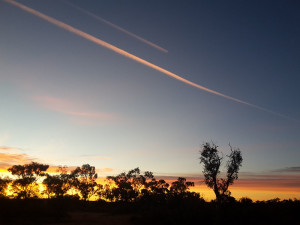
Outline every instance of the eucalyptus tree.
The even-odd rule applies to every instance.
[[[11,181],[12,180],[8,177],[0,177],[0,198],[4,198],[7,197],[6,191],[7,191],[8,186]]]
[[[243,160],[240,149],[236,148],[232,148],[229,144],[231,153],[227,156],[228,160],[226,164],[226,178],[218,178],[219,173],[220,175],[220,170],[223,159],[223,155],[221,155],[218,149],[218,146],[213,143],[208,143],[203,144],[201,151],[200,152],[201,158],[200,156],[200,161],[203,165],[204,180],[207,186],[213,190],[216,196],[216,200],[219,202],[226,200],[231,194],[229,190],[228,191],[229,186],[233,184],[238,178],[238,173],[241,166]]]
[[[97,195],[98,192],[102,190],[102,185],[97,183],[96,180],[98,177],[94,166],[90,166],[89,164],[85,164],[80,167],[78,167],[74,170],[71,173],[71,180],[73,187],[77,189],[81,195],[82,199],[86,201],[87,200],[89,200],[92,196]]]
[[[46,178],[42,181],[45,187],[45,189],[43,193],[47,195],[48,198],[63,198],[68,195],[67,194],[70,189],[71,189],[72,185],[70,181],[71,181],[71,174],[67,173],[67,167],[62,167],[60,166],[56,172],[60,174],[46,174]]]
[[[12,190],[14,194],[17,198],[25,199],[30,198],[34,198],[38,197],[39,193],[39,187],[38,182],[41,177],[46,176],[46,175],[45,171],[49,168],[49,165],[37,163],[38,162],[31,162],[30,164],[20,165],[14,165],[8,169],[9,172],[17,178],[12,181]]]
[[[147,179],[151,179],[154,178],[152,172],[147,171],[143,174],[141,174],[140,168],[136,167],[138,168],[133,169],[126,173],[124,172],[116,176],[108,176],[107,179],[109,181],[113,181],[115,186],[111,187],[111,191],[106,193],[110,199],[110,200],[117,201],[126,201],[124,202],[134,201],[141,195],[142,191],[142,190],[146,188],[147,180]]]

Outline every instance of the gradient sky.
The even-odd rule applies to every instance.
[[[87,162],[99,169],[100,176],[118,173],[138,166],[143,170],[149,170],[160,176],[186,176],[197,181],[202,177],[202,167],[199,163],[199,149],[204,142],[213,140],[225,154],[229,151],[228,143],[241,149],[244,159],[240,174],[240,190],[257,189],[278,194],[285,190],[285,196],[300,197],[300,62],[300,3],[296,1],[184,1],[164,0],[147,1],[71,0],[67,1],[53,0],[18,0],[17,2],[103,41],[196,84],[239,101],[212,94],[171,77],[146,65],[142,64],[47,21],[6,1],[0,0],[0,168],[4,169],[11,165],[35,161],[57,165],[77,166]],[[241,195],[252,196],[243,190]]]

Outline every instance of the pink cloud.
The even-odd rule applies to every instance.
[[[14,147],[0,146],[0,151],[16,151],[21,150],[19,148],[15,147]]]
[[[99,168],[101,169],[97,169],[95,170],[99,173],[109,173],[115,171],[111,168]]]
[[[7,170],[10,166],[14,165],[23,164],[29,163],[36,160],[36,159],[32,157],[27,154],[23,153],[20,153],[16,152],[20,150],[21,149],[14,147],[0,146],[0,171]]]
[[[109,173],[114,171],[114,169],[110,168],[101,168],[97,169],[96,167],[96,173]],[[52,166],[54,165],[50,166],[48,170],[46,171],[50,173],[55,173],[60,172],[59,170],[59,166]],[[69,173],[70,172],[76,169],[78,167],[76,166],[68,166],[64,167],[65,171]]]
[[[65,99],[57,98],[49,96],[37,96],[39,97],[34,97],[34,99],[38,104],[47,109],[56,112],[69,116],[71,120],[79,124],[94,125],[100,124],[104,122],[112,122],[118,120],[119,120],[119,118],[116,114],[96,111],[91,110],[81,104],[77,102],[75,103]]]
[[[270,174],[248,173],[241,173],[239,179],[235,181],[233,185],[228,188],[231,189],[236,189],[254,191],[268,190],[271,191],[284,191],[299,192],[300,182],[300,174]],[[186,175],[181,174],[181,176],[186,178],[189,181],[195,182],[195,186],[201,193],[201,188],[206,188],[206,187],[202,173],[199,173],[199,176],[195,176],[195,174],[184,174]],[[174,175],[161,175],[155,177],[158,179],[164,179],[167,183],[172,183],[179,177]]]

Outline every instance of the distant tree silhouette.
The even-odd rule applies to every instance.
[[[180,177],[176,180],[178,181],[172,182],[170,189],[170,191],[177,194],[181,194],[189,190],[189,187],[194,186],[194,182],[188,182],[187,183],[186,178]]]
[[[9,168],[8,171],[12,173],[12,175],[16,176],[18,178],[12,181],[12,189],[17,198],[25,199],[30,198],[34,198],[38,197],[39,188],[37,182],[39,178],[45,176],[45,172],[49,167],[49,165],[41,164],[40,164],[36,162],[31,162],[33,163],[22,165],[15,165]]]
[[[251,198],[245,197],[243,197],[239,199],[239,202],[244,205],[249,205],[253,203],[253,200]]]
[[[270,203],[275,204],[280,202],[280,198],[276,197],[278,198],[274,198],[266,201],[268,203]]]
[[[153,173],[148,171],[144,173],[144,175],[140,174],[140,170],[137,166],[137,168],[131,170],[127,173],[124,172],[116,176],[108,176],[107,179],[109,181],[113,181],[116,186],[117,187],[112,187],[110,192],[106,191],[107,198],[111,200],[118,201],[123,201],[127,202],[136,200],[139,195],[140,194],[143,187],[145,186],[147,178],[152,179],[153,177]]]
[[[142,194],[144,199],[150,199],[150,198],[154,201],[161,203],[166,201],[169,193],[169,187],[170,185],[164,180],[163,179],[157,180],[153,177],[150,181],[145,183],[145,187],[141,191]]]
[[[199,200],[203,198],[200,198],[200,194],[195,192],[191,192],[190,193],[189,188],[194,186],[194,182],[192,182],[186,181],[186,178],[180,177],[177,180],[177,181],[172,182],[171,187],[170,185],[169,197],[173,200],[181,200],[188,199]]]
[[[72,183],[73,187],[77,189],[80,193],[83,200],[88,200],[99,191],[103,188],[101,184],[97,184],[96,180],[98,176],[95,170],[95,167],[88,164],[85,164],[80,167],[78,167],[74,170],[71,173]]]
[[[213,143],[208,143],[203,144],[202,149],[200,152],[201,156],[199,162],[204,164],[204,170],[203,170],[205,182],[209,188],[213,189],[216,196],[216,201],[220,202],[228,199],[231,193],[228,189],[229,185],[232,185],[237,178],[238,180],[238,173],[243,160],[240,149],[234,149],[230,146],[231,153],[227,156],[229,160],[227,161],[226,168],[227,169],[226,178],[217,178],[220,171],[221,164],[223,160],[223,156],[220,156],[219,149],[218,151],[218,146]]]
[[[46,174],[46,178],[43,180],[43,184],[44,184],[46,188],[43,193],[47,195],[48,198],[61,198],[65,197],[67,193],[71,188],[72,186],[70,181],[71,179],[71,174],[68,174],[67,171],[67,167],[59,167],[57,171],[57,172],[61,174],[55,175]]]
[[[11,179],[8,177],[3,177],[5,178],[0,177],[0,198],[2,198],[6,197],[6,191],[10,182],[11,182]]]

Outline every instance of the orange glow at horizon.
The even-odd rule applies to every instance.
[[[240,187],[236,185],[235,185],[228,187],[231,192],[231,196],[235,197],[237,201],[238,200],[243,197],[247,197],[252,199],[254,201],[260,201],[272,199],[276,198],[280,198],[281,200],[286,199],[300,199],[300,193],[299,188],[290,188],[286,187],[286,188],[275,187],[269,188],[271,187],[259,186],[254,188]],[[200,193],[201,196],[207,201],[209,201],[215,199],[215,195],[212,189],[210,189],[204,185],[196,185],[196,186],[189,189],[193,191]]]
[[[258,181],[254,179],[255,180],[239,180],[234,183],[229,189],[234,197],[238,200],[243,197],[247,197],[255,201],[259,200],[260,201],[272,199],[276,198],[285,199],[300,199],[300,191],[299,187],[287,186],[287,184],[292,181],[282,180],[271,181],[269,180],[262,180]],[[190,188],[190,191],[198,192],[206,201],[209,201],[215,199],[215,193],[204,184],[197,184],[196,182],[195,186]],[[97,183],[104,185],[114,186],[114,184],[107,180],[106,177],[97,177]],[[11,175],[6,169],[1,169],[0,173],[0,177],[7,176],[11,177]],[[56,174],[57,172],[55,169],[58,167],[52,167],[48,172],[51,174]],[[166,182],[170,184],[176,180],[175,178],[173,179],[165,179]],[[187,181],[197,181],[199,180],[191,179],[187,178]],[[156,178],[159,180],[159,177]]]
[[[281,200],[286,199],[300,199],[300,191],[299,187],[287,186],[292,180],[285,181],[287,180],[278,180],[274,181],[270,180],[258,180],[252,179],[254,180],[238,180],[231,186],[229,186],[229,190],[231,191],[231,195],[237,199],[237,200],[243,197],[247,197],[255,201],[259,200],[259,201],[272,199],[276,198],[280,198]],[[212,189],[210,189],[204,184],[198,185],[200,184],[195,184],[195,186],[189,189],[192,191],[199,192],[205,200],[210,200],[215,199],[215,195]]]
[[[299,186],[292,186],[291,184],[295,183],[300,179],[300,175],[286,175],[282,177],[277,179],[240,179],[236,181],[233,185],[229,186],[229,191],[231,191],[231,195],[238,200],[243,197],[247,197],[252,199],[254,201],[259,201],[273,199],[279,197],[281,200],[286,199],[300,199],[300,191]],[[212,189],[209,189],[204,183],[203,179],[185,177],[187,181],[191,181],[195,183],[195,187],[190,187],[190,191],[198,192],[206,201],[215,200],[215,195]],[[178,179],[174,177],[175,178],[169,178],[163,180],[170,184]],[[287,179],[286,177],[290,177]]]
[[[272,114],[298,122],[299,121],[261,107],[221,93],[210,89],[188,80],[172,72],[143,59],[106,42],[98,38],[53,18],[13,0],[3,0],[6,2],[13,5],[54,25],[63,29],[114,52],[120,55],[128,58],[145,66],[153,69],[170,77],[188,85],[217,96],[261,110]],[[260,178],[253,176],[247,179],[240,179],[228,188],[232,192],[232,196],[238,199],[242,197],[248,197],[254,200],[266,200],[278,197],[282,199],[292,198],[296,198],[300,199],[300,175],[290,176],[285,176],[284,174],[280,174],[276,179],[268,178]],[[80,111],[70,108],[61,108],[60,103],[65,107],[67,102],[48,97],[42,99],[45,107],[52,110],[82,119],[82,118],[108,120],[114,120],[119,118],[116,115],[88,110]],[[26,154],[8,153],[0,153],[0,178],[2,174],[8,174],[7,169],[14,164],[28,163],[36,160]],[[205,184],[199,182],[201,179],[191,179],[195,182],[195,187],[190,188],[191,191],[199,192],[207,201],[215,198],[213,191],[207,188]],[[104,168],[96,171],[109,174],[114,169],[108,168]],[[55,173],[56,167],[50,167],[48,171],[50,173]],[[105,178],[98,178],[97,182],[105,183]],[[166,179],[166,182],[170,183],[177,179]],[[96,156],[100,159],[108,158],[109,157]],[[90,120],[83,120],[84,123],[88,123]],[[67,167],[71,170],[77,167]],[[187,181],[191,180],[187,176]]]

